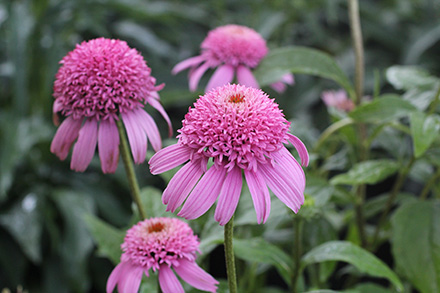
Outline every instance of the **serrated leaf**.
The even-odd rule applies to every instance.
[[[123,242],[125,235],[125,231],[115,228],[94,216],[90,214],[84,216],[84,218],[88,226],[89,230],[93,237],[98,247],[98,254],[108,258],[115,264],[119,263],[121,254],[122,252],[120,246]]]
[[[236,257],[247,261],[254,262],[258,262],[263,263],[270,264],[276,267],[276,268],[287,284],[290,284],[291,280],[291,276],[293,268],[293,264],[290,257],[280,249],[276,246],[269,243],[261,238],[255,238],[251,239],[234,239],[234,250]]]
[[[399,208],[391,218],[392,232],[392,251],[397,267],[412,283],[416,288],[422,292],[440,292],[440,203],[437,199],[436,201],[417,202],[404,205]]]
[[[361,122],[382,123],[394,120],[403,117],[416,110],[416,108],[409,102],[401,98],[397,95],[390,94],[384,95],[376,99],[371,102],[363,104],[353,110],[349,114],[350,117],[356,121]]]
[[[428,116],[422,112],[415,112],[410,115],[411,134],[413,139],[414,153],[415,157],[417,158],[424,154],[425,152],[430,146],[435,139],[435,138],[439,136],[440,124],[440,116],[436,115],[430,115]]]
[[[395,273],[383,262],[375,256],[366,250],[347,241],[332,241],[323,244],[313,249],[303,256],[301,261],[303,267],[314,263],[318,263],[328,261],[343,261],[349,263],[354,266],[360,271],[369,275],[388,279],[399,291],[403,291],[403,285]]]
[[[254,72],[256,78],[262,87],[264,86],[280,80],[282,76],[288,72],[313,75],[330,79],[341,85],[352,97],[354,92],[352,85],[348,78],[330,55],[315,49],[293,46],[295,47],[286,47],[272,50],[262,61],[259,66]]]
[[[396,65],[391,67],[386,70],[386,77],[389,82],[397,89],[409,90],[410,89],[419,87],[430,87],[435,85],[439,80],[431,75],[427,72],[421,68],[413,66],[400,66]]]
[[[399,167],[398,163],[394,161],[386,159],[376,160],[360,162],[355,165],[346,173],[335,176],[330,181],[331,184],[347,184],[351,185],[362,184],[374,184],[383,180],[397,171]]]

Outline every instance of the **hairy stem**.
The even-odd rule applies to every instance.
[[[132,197],[133,200],[137,206],[141,219],[146,219],[147,215],[142,205],[140,197],[140,190],[139,186],[134,169],[133,161],[129,149],[125,131],[123,126],[121,120],[118,120],[117,123],[118,128],[120,137],[120,150],[121,154],[124,164],[127,176]]]
[[[294,236],[295,238],[293,248],[293,252],[294,266],[295,264],[294,270],[292,275],[291,290],[292,293],[296,293],[298,292],[297,287],[297,283],[300,275],[301,269],[302,244],[302,231],[303,223],[302,219],[298,218],[296,218],[294,224],[294,230],[295,234]]]
[[[224,243],[225,255],[227,275],[229,288],[229,293],[237,293],[236,269],[235,266],[235,258],[233,248],[233,223],[234,217],[232,217],[230,221],[224,226]]]
[[[437,170],[431,177],[427,182],[422,190],[420,196],[418,197],[422,200],[425,200],[427,197],[433,185],[439,180],[440,176],[440,168],[437,168]]]

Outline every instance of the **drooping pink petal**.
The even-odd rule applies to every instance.
[[[133,111],[137,117],[139,122],[140,122],[140,125],[146,133],[149,140],[153,148],[156,152],[161,149],[162,146],[161,141],[160,134],[157,126],[154,120],[147,112],[142,109],[138,108],[140,109],[133,110]]]
[[[163,293],[184,293],[184,292],[183,288],[178,279],[172,270],[166,264],[162,264],[160,267],[158,275],[159,282],[161,289]]]
[[[221,189],[214,217],[217,222],[222,226],[228,223],[235,211],[240,197],[242,186],[242,175],[241,168],[235,167],[228,173]]]
[[[270,84],[270,87],[279,93],[283,93],[287,88],[287,85],[284,83],[280,81]]]
[[[297,185],[300,192],[304,192],[305,188],[305,183],[306,181],[304,172],[302,168],[296,160],[288,150],[284,147],[282,147],[279,152],[271,154],[273,157],[280,166],[284,169],[286,174],[289,174],[292,179],[293,183]]]
[[[251,194],[257,216],[257,220],[258,224],[265,223],[270,213],[270,209],[271,205],[270,196],[268,189],[264,180],[259,172],[255,172],[252,170],[245,170],[244,172],[247,184]]]
[[[295,81],[294,77],[292,73],[287,73],[283,75],[281,80],[282,82],[287,84],[292,85],[296,82]]]
[[[190,67],[196,66],[202,62],[205,61],[206,58],[205,57],[200,55],[201,56],[197,56],[186,59],[176,64],[172,70],[172,74],[174,75],[180,72],[181,71],[186,69]]]
[[[121,113],[122,118],[126,131],[130,145],[131,150],[134,161],[136,164],[140,164],[145,160],[147,147],[147,140],[146,133],[140,125],[140,123],[136,116],[133,112],[128,112],[126,113]]]
[[[152,157],[149,162],[150,168],[150,172],[155,175],[168,171],[182,164],[190,159],[191,149],[187,147],[182,146],[179,144],[175,144],[164,148],[160,150],[155,154]]]
[[[50,151],[56,155],[62,160],[66,159],[70,148],[73,143],[78,137],[81,126],[83,119],[74,119],[69,115],[62,123],[58,129],[53,139],[50,147]]]
[[[152,96],[147,98],[147,102],[160,113],[167,123],[168,124],[169,136],[170,138],[172,135],[173,131],[171,122],[169,117],[165,110],[159,101],[159,100],[154,98],[154,96]]]
[[[178,215],[187,219],[194,219],[199,217],[203,214],[213,205],[217,198],[219,194],[225,178],[226,173],[226,169],[221,166],[217,168],[215,165],[208,170],[190,194]]]
[[[114,173],[117,168],[119,157],[119,143],[120,143],[118,130],[114,120],[110,118],[111,119],[103,120],[100,122],[98,134],[98,145],[99,155],[101,162],[101,166],[103,173]]]
[[[250,69],[247,67],[243,65],[239,65],[237,69],[237,80],[239,84],[252,87],[258,89],[259,87],[259,85]]]
[[[193,71],[190,72],[189,79],[189,87],[190,91],[196,91],[199,82],[204,73],[208,70],[210,66],[206,63],[203,63],[202,65]]]
[[[309,162],[309,157],[307,149],[302,141],[294,135],[289,133],[287,133],[288,137],[288,139],[293,145],[296,149],[297,150],[301,160],[301,165],[304,166],[308,166]]]
[[[186,282],[195,288],[205,291],[212,292],[216,292],[217,288],[218,281],[216,281],[213,277],[198,266],[196,262],[192,261],[189,261],[185,259],[181,259],[179,266],[174,267],[174,269],[179,276]]]
[[[190,161],[181,168],[173,177],[170,181],[167,187],[163,192],[162,201],[165,205],[168,205],[166,210],[173,212],[182,204],[196,184],[199,179],[202,176],[203,172],[198,161]]]
[[[143,271],[142,267],[133,266],[128,262],[126,262],[120,274],[120,275],[118,283],[118,290],[119,292],[130,293],[137,293],[139,289],[140,285],[142,279]]]
[[[297,213],[304,201],[304,194],[291,182],[291,178],[287,176],[281,169],[279,165],[273,166],[270,164],[260,164],[258,169],[258,173],[260,173],[265,180],[268,186],[279,199],[285,204],[296,213]]]
[[[121,262],[114,268],[109,277],[107,281],[106,288],[106,292],[108,293],[112,293],[117,283],[119,282],[121,274],[124,269],[124,266],[127,265],[123,262]]]
[[[223,65],[219,67],[218,67],[210,79],[205,89],[205,93],[212,89],[229,83],[232,82],[234,75],[234,67],[231,65]]]
[[[95,152],[97,142],[98,124],[96,119],[92,118],[86,120],[79,132],[78,140],[75,145],[73,150],[70,168],[76,171],[81,172],[85,171],[87,167],[90,163],[92,159]]]

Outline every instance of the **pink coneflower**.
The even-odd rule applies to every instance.
[[[354,109],[355,105],[353,101],[349,98],[346,91],[342,89],[336,91],[334,90],[330,90],[322,92],[321,97],[325,104],[330,107],[333,107],[341,111],[345,112],[349,112]]]
[[[61,124],[56,133],[51,145],[51,152],[55,154],[62,160],[66,158],[73,143],[77,140],[73,150],[71,162],[71,169],[81,172],[86,169],[93,157],[97,144],[101,161],[102,171],[106,173],[114,173],[117,167],[119,156],[119,136],[116,121],[121,117],[126,129],[135,163],[142,163],[145,159],[148,137],[154,150],[158,151],[161,147],[161,141],[158,129],[153,119],[143,108],[147,102],[159,111],[167,122],[171,130],[170,120],[159,101],[158,91],[162,89],[164,85],[155,86],[156,79],[150,75],[151,70],[137,50],[130,48],[124,41],[101,38],[79,44],[61,60],[61,67],[56,75],[56,80],[54,84],[54,101],[53,111],[56,116],[58,112],[67,117]]]
[[[210,275],[197,265],[195,261],[196,257],[196,252],[199,252],[199,242],[197,236],[194,235],[192,229],[184,222],[178,219],[172,218],[152,218],[140,222],[128,230],[123,243],[121,246],[123,253],[121,256],[121,261],[113,270],[107,282],[107,293],[112,293],[117,284],[119,293],[133,293],[138,292],[143,273],[149,278],[149,270],[158,271],[159,283],[163,293],[177,293],[184,292],[183,288],[172,269],[186,282],[197,289],[210,292],[216,292],[218,282]]]
[[[268,186],[274,194],[294,212],[298,211],[304,200],[305,177],[302,168],[283,144],[291,142],[298,151],[303,165],[308,165],[308,153],[303,143],[296,137],[288,132],[290,124],[285,118],[275,101],[259,89],[234,84],[217,88],[200,97],[186,115],[178,136],[178,143],[165,148],[156,153],[149,162],[152,175],[165,172],[183,163],[187,162],[174,176],[165,190],[162,199],[167,206],[167,211],[174,211],[186,200],[178,215],[188,219],[193,219],[202,215],[218,200],[215,216],[215,220],[224,225],[230,220],[236,209],[242,188],[242,173],[244,173],[256,210],[258,223],[265,222],[270,213],[270,198]],[[207,163],[212,158],[213,165],[207,170]]]
[[[189,78],[189,87],[191,91],[195,91],[202,76],[210,68],[214,68],[218,67],[209,81],[205,90],[207,92],[212,89],[232,82],[235,76],[239,84],[259,88],[259,85],[252,73],[251,69],[256,67],[268,52],[266,42],[257,32],[250,28],[243,26],[231,24],[219,27],[209,32],[207,36],[201,45],[201,55],[187,59],[179,63],[173,68],[172,73],[175,74],[190,67]],[[295,82],[292,74],[286,74],[280,81],[271,85],[276,91],[281,92],[286,89],[286,83],[291,85]]]

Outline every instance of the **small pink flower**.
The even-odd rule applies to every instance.
[[[288,132],[290,124],[285,118],[275,101],[271,99],[261,90],[241,85],[230,84],[215,89],[200,97],[186,115],[178,136],[178,143],[165,148],[156,153],[149,162],[152,174],[162,173],[187,162],[173,177],[163,194],[162,200],[167,206],[167,211],[175,211],[182,203],[183,206],[178,215],[188,219],[195,219],[203,214],[218,200],[215,216],[215,220],[224,225],[230,220],[236,209],[242,188],[242,174],[243,172],[253,200],[257,216],[258,223],[265,222],[270,212],[270,200],[268,186],[280,200],[296,213],[304,201],[305,176],[302,168],[283,144],[291,142],[298,151],[303,165],[308,165],[308,153],[303,143],[295,136]],[[207,171],[207,164],[210,159],[213,164]]]
[[[210,275],[197,265],[195,261],[196,257],[196,252],[199,252],[199,242],[197,236],[193,232],[189,225],[179,219],[171,218],[151,218],[138,223],[128,230],[123,243],[121,246],[123,253],[121,256],[121,261],[114,269],[108,278],[106,292],[112,293],[117,284],[119,293],[133,293],[138,292],[140,285],[143,273],[148,277],[150,268],[154,271],[158,271],[159,284],[163,293],[177,293],[184,292],[183,288],[172,269],[186,282],[197,289],[210,292],[216,292],[218,282]]]
[[[214,68],[218,67],[209,81],[205,90],[207,92],[212,89],[232,82],[235,75],[239,84],[259,88],[259,85],[252,73],[250,69],[255,68],[266,55],[268,51],[265,40],[254,30],[244,26],[236,25],[231,24],[219,27],[209,32],[207,36],[201,45],[201,55],[187,59],[179,63],[173,68],[172,73],[175,74],[190,67],[189,78],[189,87],[191,91],[195,91],[202,76],[210,68]],[[282,80],[271,85],[277,92],[283,92],[286,88],[286,84],[294,85],[294,80],[293,75],[289,73],[283,76]]]
[[[102,171],[106,173],[114,173],[118,165],[120,140],[116,122],[121,117],[126,129],[135,163],[140,164],[145,160],[148,137],[154,150],[158,151],[161,147],[161,141],[158,129],[153,119],[143,108],[147,102],[159,111],[168,123],[170,134],[172,130],[169,118],[160,103],[157,91],[161,90],[165,85],[155,86],[156,79],[150,75],[151,70],[137,50],[130,48],[124,41],[101,38],[79,44],[62,59],[60,68],[56,76],[53,95],[55,99],[53,107],[54,116],[59,112],[67,118],[62,122],[53,139],[50,150],[62,160],[66,158],[72,145],[76,141],[73,151],[71,163],[71,169],[81,172],[86,169],[93,157],[97,144],[101,161]]]
[[[342,89],[336,91],[332,90],[322,92],[321,97],[325,104],[330,107],[333,107],[344,112],[349,112],[354,109],[355,106],[353,101],[349,98],[346,91]]]

